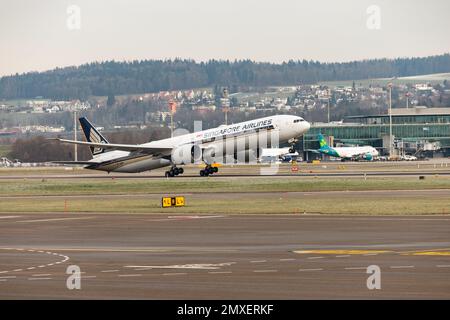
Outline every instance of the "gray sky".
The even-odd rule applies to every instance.
[[[450,52],[450,0],[324,0],[320,1],[280,0],[226,0],[62,0],[0,0],[0,75],[44,70],[95,61],[108,60],[159,59],[180,57],[198,60],[247,58],[259,61],[279,62],[291,59],[312,59],[322,61],[346,61],[373,58],[435,55]],[[73,27],[73,15],[67,14],[67,9],[71,4],[80,7],[80,29],[70,30],[67,22]],[[373,10],[369,15],[365,10],[375,4],[380,10],[380,19],[374,21]],[[367,19],[376,27],[378,20],[380,29],[368,29]]]

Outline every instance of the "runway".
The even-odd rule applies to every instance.
[[[292,171],[291,164],[287,163],[277,164],[243,165],[226,165],[219,167],[219,174],[214,174],[211,178],[218,179],[222,178],[275,177],[291,178],[300,177],[361,177],[365,176],[382,177],[401,177],[441,175],[446,176],[450,175],[450,159],[440,159],[431,161],[401,162],[324,162],[317,164],[306,163],[302,162],[298,163],[298,171]],[[161,179],[165,178],[164,172],[169,168],[165,168],[139,173],[110,173],[79,168],[61,167],[32,167],[28,168],[0,168],[0,180],[39,179],[103,179],[107,178],[122,179]],[[199,170],[204,166],[194,165],[184,166],[185,173],[174,178],[176,179],[191,178],[203,179],[199,175]]]
[[[426,216],[346,216],[293,214],[289,215],[238,215],[216,214],[212,215],[140,214],[85,214],[72,212],[56,214],[31,214],[17,213],[0,216],[0,299],[36,298],[93,299],[113,298],[138,299],[306,299],[367,298],[450,299],[450,215]],[[69,265],[78,265],[81,271],[81,289],[69,290],[66,285],[67,277],[66,270]],[[367,285],[367,266],[378,265],[381,271],[381,289],[368,290]]]
[[[425,171],[415,172],[400,172],[384,171],[382,172],[362,172],[332,173],[323,173],[319,172],[290,174],[289,173],[281,174],[264,175],[258,174],[219,174],[212,176],[214,179],[239,177],[243,178],[272,177],[282,177],[286,178],[293,177],[343,177],[341,178],[350,177],[362,177],[366,176],[381,177],[394,177],[399,176],[410,177],[419,176],[442,175],[446,176],[450,175],[450,172],[429,172]],[[107,178],[120,179],[168,179],[163,176],[149,175],[125,174],[117,175],[119,174],[112,174],[108,175],[104,174],[95,174],[81,175],[22,175],[0,176],[0,180],[12,180],[35,179],[103,179]],[[171,179],[194,178],[202,179],[206,178],[198,175],[180,175]]]

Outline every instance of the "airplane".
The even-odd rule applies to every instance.
[[[374,147],[370,146],[346,147],[336,147],[334,148],[329,146],[325,140],[322,134],[319,134],[318,137],[320,149],[313,151],[320,153],[339,158],[343,161],[348,160],[366,160],[371,161],[380,154]]]
[[[261,162],[270,162],[277,161],[288,162],[295,158],[296,160],[299,155],[299,153],[295,151],[296,150],[291,148],[288,147],[284,148],[263,148],[261,154],[261,159],[260,157]]]
[[[112,144],[84,117],[78,118],[87,141],[79,141],[56,138],[52,139],[65,143],[89,146],[93,158],[88,161],[54,161],[54,163],[69,165],[84,165],[84,168],[112,172],[136,173],[168,166],[172,167],[164,173],[166,177],[173,177],[184,173],[184,169],[176,166],[194,163],[205,163],[205,168],[200,171],[200,176],[208,176],[218,172],[218,167],[214,165],[220,156],[237,160],[244,159],[248,161],[252,156],[258,158],[261,149],[277,143],[289,143],[292,147],[299,137],[309,130],[310,124],[301,117],[288,115],[276,115],[230,125],[225,125],[215,128],[136,145],[126,144]],[[272,142],[272,137],[277,140]]]

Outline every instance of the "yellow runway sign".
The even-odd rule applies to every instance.
[[[178,207],[185,206],[185,200],[184,196],[179,196],[175,197],[163,197],[162,200],[162,206],[163,208],[172,207]]]

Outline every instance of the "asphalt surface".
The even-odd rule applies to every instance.
[[[216,174],[212,176],[215,178],[246,177],[294,177],[313,177],[317,176],[326,177],[353,177],[376,176],[382,177],[411,176],[450,175],[450,172],[427,172],[423,171],[417,172],[406,172],[384,171],[377,172],[365,172],[357,173],[353,172],[343,173],[324,173],[318,172],[314,173],[280,174],[267,175],[255,174]],[[139,175],[135,174],[125,175],[118,175],[113,173],[109,175],[100,174],[76,175],[22,175],[0,176],[0,180],[12,180],[35,179],[103,179],[107,178],[126,179],[166,179],[165,177],[152,175]],[[196,178],[203,179],[205,177],[199,177],[199,175],[180,175],[170,179]]]
[[[18,214],[0,215],[0,299],[41,298],[75,299],[79,298],[172,299],[292,299],[337,298],[450,299],[450,216],[357,216],[289,215],[173,215],[87,214],[77,213],[55,214]],[[367,285],[367,266],[377,265],[381,271],[381,289],[368,290]],[[65,272],[70,265],[80,266],[81,274],[81,289],[69,290],[66,285],[69,275]]]
[[[411,176],[450,175],[450,159],[435,159],[431,161],[369,162],[342,162],[337,161],[314,164],[298,162],[298,171],[293,171],[289,163],[265,165],[226,165],[219,167],[219,173],[212,176],[216,178],[241,177],[312,177],[316,176],[329,177],[348,177],[377,176],[384,177]],[[99,171],[65,167],[20,167],[18,168],[0,168],[0,180],[21,179],[102,179],[107,178],[130,179],[159,179],[164,178],[164,172],[170,167],[139,173],[108,173]],[[194,165],[183,166],[185,173],[174,178],[176,179],[189,178],[199,178],[199,171],[204,166]]]

